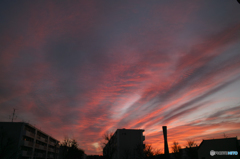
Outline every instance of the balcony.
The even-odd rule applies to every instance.
[[[35,134],[29,131],[25,130],[24,133],[24,135],[29,137],[34,138],[35,136]]]
[[[34,155],[34,157],[40,157],[40,154],[35,152]]]
[[[36,143],[35,148],[43,150],[47,151],[45,150],[47,150],[47,146],[37,144]]]
[[[22,156],[27,157],[31,157],[32,153],[32,151],[22,151]]]
[[[42,153],[42,157],[45,158],[46,157],[46,153]]]
[[[145,140],[145,136],[142,136],[143,140],[144,142]]]
[[[33,142],[27,141],[24,140],[23,143],[24,146],[33,147]]]
[[[39,140],[41,140],[41,136],[37,135],[36,138]]]
[[[48,139],[40,136],[38,135],[37,134],[37,139],[42,142],[47,143],[48,141]]]
[[[51,154],[46,157],[50,158],[54,158],[54,156],[55,155]]]
[[[55,151],[54,149],[49,147],[48,150],[48,151],[52,152],[56,152]]]
[[[49,141],[47,140],[49,139],[42,137],[39,139],[43,142],[47,143]]]
[[[34,155],[34,157],[43,158],[47,157],[46,156],[46,154],[44,153],[35,152]]]
[[[35,144],[35,148],[39,148],[41,146],[39,144]]]
[[[39,149],[42,149],[43,151],[44,147],[43,145],[39,145]]]
[[[50,145],[55,146],[56,144],[57,143],[53,142],[50,141],[49,143]]]

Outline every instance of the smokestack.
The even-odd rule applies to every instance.
[[[168,156],[169,154],[168,144],[167,139],[167,126],[162,126],[164,139],[164,154]]]

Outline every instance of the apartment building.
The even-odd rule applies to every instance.
[[[144,139],[145,141],[145,136],[143,136],[143,134],[144,130],[140,129],[117,129],[116,131],[109,141],[105,146],[103,150],[103,156],[107,156],[108,158],[117,159],[126,159],[135,158],[133,159],[142,158],[144,155],[143,150],[145,146],[143,143]]]
[[[4,144],[7,150],[5,155],[14,155],[12,156],[8,156],[15,159],[58,159],[59,149],[59,141],[55,139],[46,133],[40,130],[32,125],[28,123],[22,122],[0,122],[0,136],[3,140],[2,143],[3,145],[2,149],[4,149]]]

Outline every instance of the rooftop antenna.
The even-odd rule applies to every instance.
[[[224,138],[228,138],[228,137],[224,132],[223,134]]]
[[[13,109],[12,121],[13,123],[13,120],[17,119],[17,116],[15,116],[15,110],[17,109],[13,108]],[[9,117],[11,117],[10,115]]]

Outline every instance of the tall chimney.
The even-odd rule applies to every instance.
[[[167,138],[167,126],[162,126],[164,138],[164,153],[165,155],[169,155],[169,152]]]

